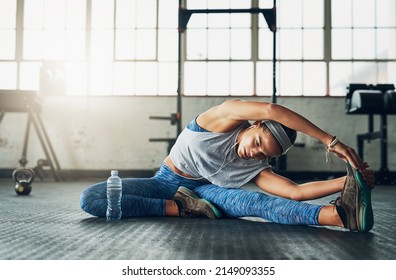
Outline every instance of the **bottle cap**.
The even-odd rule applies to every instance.
[[[111,170],[111,176],[118,176],[118,170]]]

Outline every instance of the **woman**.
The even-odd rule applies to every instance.
[[[181,216],[188,217],[205,216],[210,218],[254,216],[278,223],[286,224],[325,225],[344,227],[354,231],[369,231],[373,225],[373,219],[370,194],[374,184],[374,176],[372,171],[365,169],[369,166],[361,160],[354,150],[319,128],[307,119],[293,111],[280,105],[262,102],[233,99],[211,108],[189,123],[179,136],[169,155],[165,159],[159,171],[151,178],[137,178],[123,179],[122,213],[124,218],[144,216]],[[327,148],[327,153],[332,152],[347,163],[348,176],[330,180],[297,184],[273,172],[267,160],[285,154],[292,146],[296,138],[296,130],[321,141]],[[106,195],[106,182],[101,182],[85,189],[81,197],[81,208],[94,216],[105,217],[107,204]],[[299,201],[320,198],[342,191],[341,195],[333,205],[315,205]],[[250,181],[254,182],[262,190],[272,195],[239,189]]]

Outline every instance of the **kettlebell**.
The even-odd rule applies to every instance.
[[[21,169],[15,169],[12,175],[15,182],[16,182],[15,189],[15,190],[18,195],[29,195],[32,189],[31,183],[33,182],[35,175],[33,169],[23,168],[19,168]]]

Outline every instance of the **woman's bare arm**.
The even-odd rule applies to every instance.
[[[236,99],[232,99],[212,108],[198,116],[198,124],[209,131],[218,132],[228,132],[238,126],[241,122],[249,120],[253,121],[270,120],[276,121],[290,128],[310,136],[320,141],[327,146],[331,143],[334,138],[332,135],[324,131],[303,116],[283,106],[276,104],[260,101],[248,101]],[[352,164],[356,169],[363,170],[365,169],[363,162],[357,154],[351,147],[347,146],[339,141],[331,150],[341,159]]]

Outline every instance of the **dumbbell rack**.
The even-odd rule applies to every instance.
[[[56,181],[60,181],[61,179],[60,173],[61,169],[47,133],[40,115],[41,109],[40,99],[35,91],[13,90],[0,90],[0,124],[6,112],[20,112],[28,114],[27,124],[26,129],[23,147],[22,156],[19,162],[23,168],[27,163],[26,157],[31,125],[33,124],[46,158],[45,160],[39,160],[38,166],[36,168],[36,174],[42,178],[41,166],[49,166],[52,174]]]

